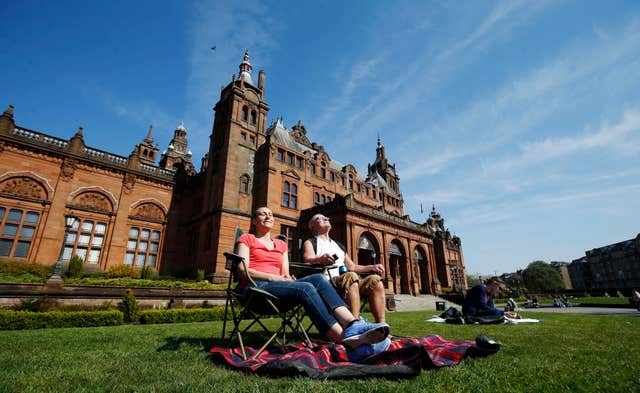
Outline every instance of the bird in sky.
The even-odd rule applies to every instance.
[[[214,50],[215,51],[216,50],[216,46],[214,46],[210,48],[212,49],[210,50]]]

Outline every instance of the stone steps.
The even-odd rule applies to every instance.
[[[445,309],[452,306],[461,309],[460,305],[454,303],[434,295],[426,295],[422,294],[417,296],[408,295],[404,294],[405,295],[394,295],[396,311],[437,311],[436,302],[442,301],[446,303]]]

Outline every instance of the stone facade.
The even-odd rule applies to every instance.
[[[596,289],[609,290],[640,288],[640,233],[635,238],[586,251],[584,257],[575,260],[567,267],[574,288],[588,290]]]
[[[137,266],[151,266],[162,273],[194,275],[199,268],[219,280],[225,276],[223,252],[233,249],[237,230],[250,231],[251,212],[259,206],[270,206],[276,218],[276,229],[287,237],[292,260],[300,260],[300,245],[308,235],[307,221],[316,211],[332,217],[334,237],[345,245],[353,260],[359,264],[382,263],[386,267],[385,286],[396,293],[438,293],[444,286],[458,291],[466,288],[466,276],[460,238],[450,234],[434,207],[427,222],[419,225],[404,214],[400,179],[393,164],[389,163],[382,142],[378,140],[374,161],[362,175],[350,164],[338,163],[323,147],[309,140],[304,126],[300,121],[288,130],[280,118],[267,126],[269,106],[265,100],[265,72],[260,70],[257,84],[253,80],[249,56],[246,52],[239,72],[223,90],[214,108],[215,116],[209,151],[203,159],[200,173],[192,166],[185,125],[178,126],[168,147],[155,166],[159,150],[153,142],[152,129],[127,158],[84,146],[82,128],[68,141],[16,126],[11,106],[0,118],[0,205],[2,228],[24,232],[28,237],[6,236],[0,240],[0,254],[51,265],[58,257],[65,233],[64,215],[72,214],[80,218],[67,235],[63,252],[65,260],[73,254],[79,254],[90,264],[102,269],[125,263]]]

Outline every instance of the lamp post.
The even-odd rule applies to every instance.
[[[63,254],[66,241],[67,234],[74,224],[77,219],[77,217],[71,214],[67,214],[69,215],[65,215],[65,230],[59,257],[56,264],[55,263],[53,274],[47,282],[62,283],[61,273],[63,262]]]

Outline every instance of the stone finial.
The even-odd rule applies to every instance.
[[[82,154],[83,150],[84,150],[85,146],[83,139],[83,127],[80,126],[77,131],[74,135],[70,140],[67,149],[69,151],[76,154]]]
[[[5,111],[4,111],[3,115],[7,116],[11,118],[13,118],[14,112],[14,107],[11,103]]]
[[[8,135],[12,134],[15,127],[15,124],[13,116],[14,114],[14,105],[9,105],[9,106],[0,117],[0,132]]]

